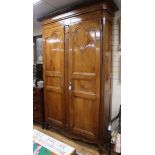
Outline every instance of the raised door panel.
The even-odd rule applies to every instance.
[[[63,126],[65,122],[64,111],[64,63],[64,27],[60,26],[61,27],[57,27],[50,29],[46,30],[44,36],[46,36],[45,40],[44,41],[44,72],[45,90],[45,109],[46,121],[55,126]]]
[[[98,135],[99,115],[100,92],[100,35],[100,31],[99,20],[88,20],[77,23],[72,23],[69,29],[70,34],[69,41],[69,46],[70,50],[69,55],[69,97],[70,117],[70,128],[72,132],[90,139],[96,139]]]

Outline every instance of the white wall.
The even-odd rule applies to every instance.
[[[41,30],[36,30],[38,31],[33,32],[33,36],[42,35],[42,34]]]
[[[41,23],[39,21],[37,25],[36,22],[33,22],[33,36],[41,35],[42,34],[42,30]]]
[[[113,22],[112,43],[112,52],[113,56],[112,59],[113,63],[112,72],[112,118],[116,116],[117,115],[119,111],[119,107],[121,103],[121,89],[120,72],[120,67],[121,55],[121,51],[119,47],[119,25],[118,21],[121,16],[121,11],[117,11],[115,14],[115,16]],[[115,122],[112,127],[112,129],[114,129],[118,123],[119,122]]]

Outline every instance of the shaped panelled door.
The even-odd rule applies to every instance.
[[[51,29],[48,29],[45,31],[46,37],[43,44],[44,48],[44,64],[45,64],[44,68],[45,94],[45,108],[46,114],[45,112],[46,121],[58,127],[62,127],[64,124],[65,119],[64,114],[64,27],[59,26]]]
[[[99,116],[100,93],[100,31],[99,20],[88,20],[77,23],[72,22],[69,28],[70,37],[69,38],[69,47],[70,51],[69,56],[69,97],[70,117],[70,127],[72,132],[74,133],[94,140],[98,136]]]

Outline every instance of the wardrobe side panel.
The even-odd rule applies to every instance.
[[[112,23],[107,17],[103,18],[103,86],[102,90],[103,94],[103,101],[102,99],[103,105],[103,135],[104,139],[108,131],[108,126],[110,121],[110,117],[111,101],[111,85],[112,67]]]

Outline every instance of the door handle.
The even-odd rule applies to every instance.
[[[70,80],[69,84],[69,88],[67,89],[72,90],[72,82]]]

